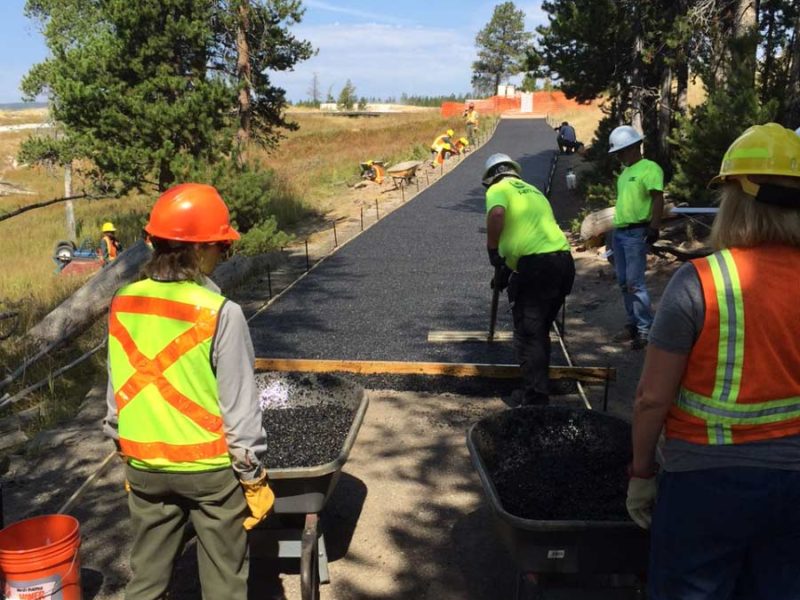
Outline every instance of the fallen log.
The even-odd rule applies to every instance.
[[[615,211],[615,207],[609,207],[591,213],[585,217],[581,225],[580,234],[581,240],[589,240],[603,235],[607,232],[613,230],[613,222]],[[671,202],[665,202],[662,213],[662,218],[672,218],[678,215],[672,214],[672,209],[677,206]]]

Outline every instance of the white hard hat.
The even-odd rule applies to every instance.
[[[795,129],[795,133],[799,136],[800,136],[800,127],[799,127]]]
[[[520,165],[506,154],[502,153],[495,153],[488,158],[485,164],[482,181],[484,186],[488,187],[501,175],[509,171],[502,171],[498,172],[495,168],[499,165],[504,164],[510,165],[517,176],[521,175],[521,169]]]
[[[615,128],[609,136],[609,153],[613,153],[640,142],[643,140],[643,135],[630,125],[623,125]]]

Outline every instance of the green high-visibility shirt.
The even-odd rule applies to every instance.
[[[537,188],[515,177],[506,177],[489,188],[486,193],[486,210],[487,214],[495,207],[500,206],[505,209],[504,226],[500,236],[498,251],[510,269],[516,269],[519,258],[534,254],[542,254],[560,251],[569,251],[570,247],[565,235],[556,221],[549,201]]]
[[[617,197],[615,214],[613,223],[616,228],[638,223],[649,222],[652,217],[652,191],[663,191],[664,186],[663,181],[664,177],[662,168],[655,162],[643,158],[623,170],[617,180]]]

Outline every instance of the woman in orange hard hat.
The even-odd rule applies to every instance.
[[[122,252],[123,248],[121,244],[116,237],[116,228],[112,222],[104,222],[101,228],[101,234],[102,232],[100,253],[104,264],[108,264],[112,261]]]
[[[678,269],[664,293],[652,327],[645,363],[636,394],[633,418],[633,458],[627,503],[630,516],[644,528],[652,524],[648,598],[654,600],[731,598],[759,600],[800,598],[800,399],[800,304],[797,300],[797,275],[800,271],[800,138],[790,129],[771,123],[748,128],[728,149],[713,183],[720,185],[720,207],[710,238],[717,251],[705,258],[696,259]],[[660,474],[656,479],[656,448],[662,429],[666,436]]]
[[[128,600],[148,600],[165,597],[175,558],[182,548],[186,525],[190,519],[197,534],[199,575],[204,598],[247,599],[248,556],[246,531],[265,518],[274,501],[260,458],[266,445],[253,370],[254,352],[242,309],[222,295],[208,277],[239,236],[229,222],[229,211],[216,189],[208,185],[189,183],[172,187],[157,199],[145,228],[155,251],[143,270],[145,279],[120,288],[112,301],[109,314],[109,361],[108,412],[103,429],[115,440],[125,460],[133,538],[131,557],[132,577],[125,592]]]

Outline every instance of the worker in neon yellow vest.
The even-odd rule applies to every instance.
[[[128,600],[163,598],[166,593],[176,556],[183,546],[186,524],[191,520],[198,537],[198,561],[204,598],[247,599],[248,557],[246,532],[266,517],[274,501],[260,457],[267,447],[253,371],[254,351],[241,307],[225,298],[208,277],[239,235],[230,224],[228,209],[216,189],[207,185],[188,183],[169,188],[154,204],[146,229],[155,252],[143,271],[145,279],[122,287],[113,298],[109,313],[109,382],[105,430],[116,442],[125,461],[133,535],[131,558],[132,577],[125,594]]]

